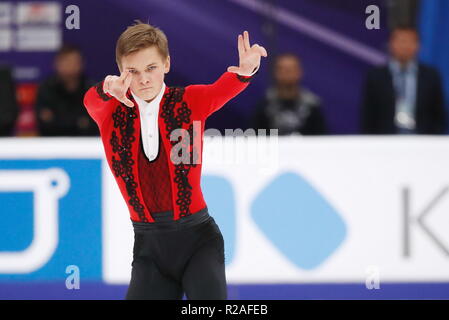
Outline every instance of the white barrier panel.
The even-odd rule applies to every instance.
[[[232,258],[226,267],[228,283],[364,282],[374,279],[387,282],[449,281],[449,202],[448,198],[449,174],[447,167],[449,160],[448,137],[365,137],[343,136],[338,137],[279,138],[279,143],[272,146],[279,151],[278,158],[269,149],[265,157],[275,164],[267,167],[267,161],[256,159],[261,165],[245,162],[239,164],[213,163],[214,154],[219,141],[205,141],[203,163],[203,177],[211,176],[218,177],[230,185],[234,196],[235,212],[229,212],[235,219],[235,231]],[[107,164],[103,161],[103,279],[109,283],[128,283],[130,276],[133,234],[128,212]],[[80,158],[84,157],[103,158],[103,148],[99,140],[93,139],[3,139],[0,158]],[[243,150],[254,150],[255,138],[249,138]],[[211,207],[211,215],[219,211],[219,207]],[[230,155],[232,148],[223,154]]]
[[[209,163],[207,150],[215,148],[206,142],[203,169],[203,176],[212,175],[226,178],[231,183],[236,199],[236,237],[235,256],[231,264],[227,266],[227,278],[230,283],[363,282],[378,277],[380,281],[449,281],[449,204],[446,189],[449,184],[449,172],[446,168],[449,161],[449,139],[441,137],[337,137],[309,138],[282,138],[279,142],[279,162],[271,172],[263,165]],[[344,224],[343,239],[324,261],[310,268],[299,268],[279,250],[255,222],[252,216],[251,207],[261,191],[276,177],[288,172],[296,174],[306,180],[337,212]],[[107,265],[111,268],[105,272],[105,278],[112,282],[126,283],[129,279],[129,266],[124,262],[128,248],[120,250],[120,245],[126,238],[120,239],[125,221],[124,215],[112,210],[119,202],[112,202],[108,215],[109,234],[114,235]],[[284,212],[272,212],[273,219],[283,219]],[[284,190],[293,196],[302,197],[294,190]],[[294,242],[297,237],[291,233],[284,236]],[[312,222],[312,227],[318,234],[323,231]],[[302,215],[313,215],[319,213],[312,210]],[[307,210],[298,203],[298,211]],[[272,198],[265,201],[276,203],[277,199]],[[328,236],[324,233],[319,236],[324,239]],[[317,245],[310,243],[310,249]]]

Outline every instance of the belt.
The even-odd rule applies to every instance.
[[[208,212],[208,208],[206,207],[190,215],[185,216],[181,217],[177,220],[173,220],[174,216],[173,211],[169,211],[156,213],[152,214],[153,219],[154,217],[155,222],[139,222],[131,220],[133,227],[135,231],[142,230],[140,231],[151,230],[174,230],[181,229],[195,225],[203,222],[207,220],[211,217]]]

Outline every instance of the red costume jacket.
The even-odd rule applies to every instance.
[[[128,88],[127,97],[134,102],[134,107],[128,107],[103,91],[103,81],[89,89],[84,98],[84,104],[88,112],[97,124],[99,128],[107,161],[115,177],[116,181],[129,209],[131,221],[140,222],[155,222],[153,215],[149,208],[155,202],[150,200],[158,200],[160,196],[171,194],[171,200],[170,207],[173,211],[174,221],[181,217],[193,214],[207,207],[200,188],[201,168],[201,157],[203,146],[204,123],[208,116],[219,109],[226,103],[246,88],[254,75],[248,77],[229,72],[225,72],[215,83],[207,85],[190,85],[186,87],[166,87],[159,107],[158,124],[160,143],[159,153],[164,152],[163,157],[156,157],[167,162],[157,166],[158,170],[168,171],[168,175],[171,188],[171,192],[162,194],[156,181],[148,181],[155,176],[154,172],[155,168],[142,160],[141,131],[140,114],[138,106]],[[172,146],[185,141],[190,143],[187,147],[189,151],[189,159],[179,163],[171,161]],[[176,129],[181,128],[190,134],[190,142],[182,137],[175,141],[170,140],[171,133]],[[143,176],[142,172],[144,167],[150,173]],[[146,178],[146,181],[139,181]],[[155,199],[145,199],[150,197]]]

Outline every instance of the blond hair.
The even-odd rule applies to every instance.
[[[158,28],[149,24],[136,20],[134,25],[128,27],[120,36],[117,41],[116,48],[116,62],[121,70],[121,58],[135,52],[152,46],[156,47],[164,61],[169,55],[168,42],[167,38],[164,32]]]

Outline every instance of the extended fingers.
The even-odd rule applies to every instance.
[[[238,35],[238,47],[239,53],[240,55],[252,49],[252,48],[256,48],[257,51],[261,56],[266,57],[268,56],[267,52],[265,48],[256,44],[251,47],[249,37],[249,32],[244,30],[243,35]]]
[[[121,72],[119,79],[122,81],[124,81],[129,74],[130,72],[127,70],[125,70]]]
[[[128,73],[125,78],[124,82],[125,88],[126,90],[129,87],[132,80],[132,73],[128,72]]]
[[[238,40],[238,46],[239,56],[241,57],[244,52],[245,54],[245,50],[243,40],[243,36],[240,34],[239,33]]]
[[[105,79],[103,83],[103,90],[105,93],[109,93],[111,80],[112,77],[109,74]]]
[[[244,43],[244,47],[246,51],[251,49],[249,38],[249,34],[248,31],[244,31],[243,36]]]

